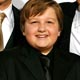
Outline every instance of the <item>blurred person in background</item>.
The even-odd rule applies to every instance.
[[[16,8],[13,6],[12,1],[13,0],[0,0],[0,14],[3,13],[5,14],[5,17],[2,23],[1,29],[2,28],[3,42],[3,46],[0,50],[1,51],[6,50],[4,49],[9,49],[15,46],[16,46],[21,43],[23,37],[22,36],[20,29],[20,11]],[[0,45],[2,43],[0,39]]]
[[[64,26],[61,36],[61,41],[60,39],[61,42],[59,43],[63,46],[60,47],[62,48],[69,51],[69,52],[74,53],[78,55],[80,55],[80,0],[75,0],[77,1],[70,3],[72,2],[68,2],[60,3],[60,5],[63,11],[64,15],[64,20],[63,24],[64,22],[63,26]]]

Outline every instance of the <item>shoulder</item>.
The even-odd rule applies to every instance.
[[[18,45],[20,46],[17,46],[13,48],[9,49],[5,49],[4,51],[0,52],[0,62],[3,62],[1,61],[6,62],[7,60],[7,62],[11,60],[14,60],[12,61],[16,60],[21,59],[21,58],[26,56],[27,58],[29,51],[30,53],[30,51],[27,46],[22,45]]]
[[[80,56],[74,53],[68,52],[70,51],[64,51],[66,50],[62,51],[62,50],[60,51],[64,54],[62,54],[65,58],[70,59],[76,60],[80,60]]]
[[[72,66],[73,64],[73,66],[79,63],[80,65],[80,56],[77,55],[73,53],[67,52],[66,51],[64,55],[63,53],[64,60],[70,64]]]
[[[67,60],[68,59],[69,59],[70,69],[69,74],[68,72],[67,80],[73,80],[74,77],[75,79],[76,80],[80,80],[80,56],[77,55],[73,53],[69,53]]]
[[[64,63],[65,64],[69,65],[73,65],[79,62],[80,62],[80,56],[77,55],[73,53],[68,52],[70,51],[66,51],[64,50],[60,49],[56,52],[59,53],[55,55],[59,57],[58,61],[60,61]]]
[[[22,54],[20,53],[22,50],[21,50],[22,48],[19,47],[16,47],[11,49],[6,49],[6,50],[4,50],[4,51],[0,52],[0,77],[2,73],[2,76],[4,76],[4,77],[2,77],[2,78],[5,78],[6,77],[6,71],[8,71],[8,72],[11,71],[11,72],[13,71],[17,63],[18,64],[19,62],[17,57],[19,56],[19,54]],[[0,78],[2,80],[1,77]],[[4,74],[4,75],[3,74]]]
[[[62,57],[61,61],[62,59],[62,63],[63,62],[65,67],[69,67],[67,68],[73,71],[74,71],[74,67],[76,71],[78,67],[80,71],[80,56],[77,55],[73,53],[68,52],[64,52],[62,55],[61,59]]]
[[[20,64],[21,66],[22,62],[28,57],[24,55],[28,53],[27,50],[26,51],[24,51],[25,49],[22,47],[19,46],[19,47],[15,47],[16,48],[8,49],[8,50],[6,50],[0,53],[0,71],[1,69],[5,69],[5,70],[10,71],[11,70],[11,71],[16,68],[15,67],[17,67]],[[24,54],[24,53],[26,53]],[[11,69],[12,69],[12,70]]]
[[[56,54],[57,56],[56,58],[57,59],[56,62],[54,63],[54,72],[55,72],[55,77],[57,75],[58,76],[58,75],[61,76],[58,79],[62,77],[63,79],[62,80],[64,80],[66,78],[66,80],[80,80],[80,76],[79,76],[79,79],[73,79],[74,77],[76,77],[76,74],[78,74],[79,75],[80,74],[80,59],[79,59],[80,57],[78,55],[75,55],[75,54],[71,53],[68,52],[68,51],[63,51],[63,50],[62,51],[58,51],[58,54]],[[62,73],[60,74],[60,73]],[[79,70],[79,71],[78,70]],[[79,72],[79,73],[78,73]],[[57,73],[57,74],[56,73]],[[59,74],[58,74],[59,73]],[[66,76],[66,77],[65,76]]]
[[[21,54],[22,48],[20,47],[15,47],[11,49],[7,49],[1,52],[0,53],[0,60],[1,64],[3,62],[5,62],[9,60],[14,59],[19,55]]]

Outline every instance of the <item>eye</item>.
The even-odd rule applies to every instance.
[[[47,23],[53,24],[55,22],[51,21],[47,21]]]
[[[29,23],[33,24],[38,23],[38,21],[32,21]]]

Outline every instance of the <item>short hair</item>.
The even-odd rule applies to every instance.
[[[57,17],[60,28],[61,31],[63,28],[63,13],[61,8],[57,2],[53,0],[29,0],[23,7],[21,11],[20,18],[20,22],[22,33],[24,31],[24,27],[25,21],[29,19],[29,17],[43,14],[48,7],[50,7],[54,9]]]

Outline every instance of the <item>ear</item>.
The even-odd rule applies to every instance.
[[[25,32],[24,31],[22,32],[23,36],[25,36]]]
[[[61,31],[59,31],[58,34],[59,37],[61,32]]]

